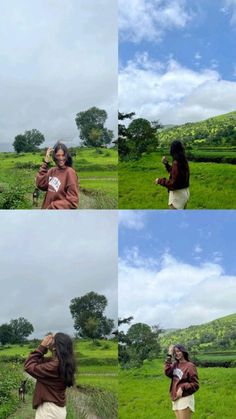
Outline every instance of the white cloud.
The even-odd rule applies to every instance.
[[[155,65],[150,58],[150,68],[148,68],[147,56],[145,59],[145,69],[140,63],[140,58],[129,61],[126,66],[120,69],[119,82],[119,107],[122,112],[126,112],[135,111],[137,117],[142,117],[152,120],[158,119],[165,124],[179,124],[187,122],[194,122],[234,110],[235,108],[236,83],[228,81],[222,80],[218,72],[212,69],[204,69],[200,71],[195,71],[185,67],[171,58],[163,67],[163,63],[156,62],[156,70],[152,69]]]
[[[119,317],[125,317],[134,316],[134,322],[145,322],[151,325],[158,324],[164,328],[171,328],[186,327],[192,324],[201,324],[231,313],[235,312],[236,284],[236,276],[226,276],[221,266],[216,263],[207,263],[196,266],[176,260],[174,257],[167,253],[162,256],[159,261],[159,266],[143,259],[139,256],[140,265],[136,266],[126,259],[122,259],[119,264]]]
[[[227,14],[225,15],[230,16],[230,22],[233,26],[234,25],[236,24],[236,0],[224,0],[224,7],[220,9],[222,13]]]
[[[122,227],[130,229],[139,230],[143,229],[143,228],[145,224],[145,217],[143,212],[128,210],[121,210],[123,211],[119,211],[119,225]]]
[[[108,116],[108,127],[115,130],[117,125],[117,8],[115,0],[84,1],[80,0],[36,0],[30,3],[26,0],[13,0],[9,2],[1,2],[0,25],[0,56],[1,60],[0,75],[1,90],[0,109],[0,141],[11,144],[15,136],[27,129],[37,128],[46,136],[47,142],[52,144],[62,137],[65,141],[78,143],[78,131],[74,120],[77,113],[93,106],[106,109]]]
[[[137,43],[143,40],[148,41],[160,41],[166,31],[175,28],[183,28],[191,18],[186,9],[186,0],[133,0],[129,1],[123,0],[119,0],[119,21],[120,37],[121,41],[126,40]]]
[[[194,249],[194,252],[197,253],[201,253],[203,251],[202,247],[198,244],[197,243]]]

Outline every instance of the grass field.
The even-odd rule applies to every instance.
[[[139,161],[119,162],[119,209],[168,209],[168,193],[166,188],[154,184],[154,180],[158,177],[169,177],[161,161],[162,153],[158,152],[144,155]],[[188,204],[188,209],[236,209],[236,196],[234,193],[235,187],[236,165],[221,163],[202,163],[190,161],[190,200]]]
[[[129,370],[119,370],[119,419],[170,419],[175,417],[171,409],[171,402],[169,396],[169,391],[170,379],[163,374],[163,362],[160,360],[155,360],[150,362],[146,362],[142,368]],[[236,368],[198,368],[200,387],[199,391],[195,394],[196,410],[194,417],[196,419],[234,419],[235,415],[236,396],[235,392],[236,372]]]
[[[76,381],[77,389],[68,390],[68,412],[67,419],[84,419],[87,411],[91,412],[99,418],[104,419],[112,419],[117,417],[118,370],[117,361],[117,342],[111,341],[98,341],[94,343],[88,340],[75,341],[75,353],[77,361],[77,368]],[[2,399],[0,394],[1,407],[0,410],[0,419],[6,419],[14,410],[19,409],[19,417],[26,415],[31,419],[30,412],[31,396],[28,395],[28,405],[22,407],[18,400],[18,388],[23,375],[23,364],[20,360],[20,358],[25,359],[34,348],[28,344],[22,345],[11,345],[0,350],[0,381],[3,389],[8,389],[11,382],[11,387],[7,393],[2,391]],[[1,362],[8,357],[16,357],[20,357],[17,363],[9,360],[5,363]],[[34,413],[32,409],[32,418],[34,417]],[[17,411],[13,417],[17,417]],[[4,377],[4,388],[3,385],[3,375]]]
[[[118,188],[117,161],[117,151],[114,149],[78,149],[76,155],[73,159],[73,165],[78,175],[80,183],[80,199],[79,208],[110,209],[118,208]],[[0,167],[0,208],[7,209],[33,209],[32,196],[35,186],[35,178],[44,157],[44,152],[37,153],[26,153],[17,155],[16,153],[0,153],[1,166]],[[44,192],[40,193],[38,208],[40,208],[44,197]]]

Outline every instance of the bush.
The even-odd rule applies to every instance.
[[[27,203],[25,197],[25,192],[23,189],[15,187],[15,188],[4,190],[0,194],[0,208],[3,209],[8,209],[25,208],[27,207]]]

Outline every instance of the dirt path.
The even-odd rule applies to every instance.
[[[18,409],[17,409],[15,413],[9,416],[8,419],[34,419],[35,417],[35,410],[33,410],[32,405],[32,395],[26,395],[26,399],[25,404],[23,401],[21,405]]]

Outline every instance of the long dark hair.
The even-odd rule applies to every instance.
[[[186,173],[187,172],[189,171],[189,167],[187,159],[185,154],[185,150],[183,144],[178,140],[176,140],[172,142],[170,148],[170,153],[174,161],[175,160],[178,162],[179,170]]]
[[[57,356],[59,360],[59,369],[60,375],[64,380],[66,387],[71,387],[74,383],[74,377],[76,368],[75,365],[75,358],[73,350],[73,343],[71,337],[63,333],[57,333],[54,337],[54,345]]]
[[[54,147],[53,152],[53,156],[52,156],[55,163],[57,164],[56,153],[60,150],[62,150],[64,152],[65,158],[65,165],[71,167],[73,163],[72,158],[69,152],[67,147],[61,142],[57,142],[55,146]]]
[[[174,344],[174,349],[176,348],[180,350],[183,354],[183,356],[186,361],[189,361],[189,354],[186,348],[181,344],[176,344],[175,346]]]

